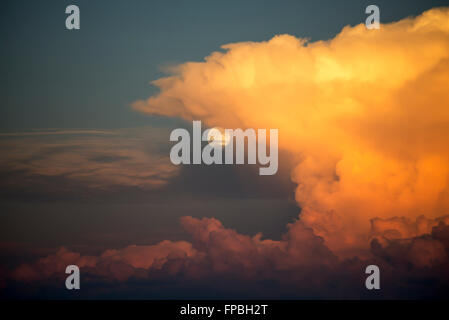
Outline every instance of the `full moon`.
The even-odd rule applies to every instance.
[[[214,147],[223,147],[227,145],[230,141],[230,135],[226,133],[224,129],[219,127],[215,127],[208,130],[207,136],[209,144]]]

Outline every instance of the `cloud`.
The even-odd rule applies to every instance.
[[[25,188],[57,178],[65,180],[65,183],[50,187],[54,193],[69,192],[73,185],[89,190],[109,190],[122,187],[132,187],[144,189],[155,189],[163,186],[178,173],[178,168],[172,165],[167,154],[158,149],[160,144],[165,143],[167,134],[164,130],[153,129],[141,130],[114,130],[105,132],[94,130],[57,130],[27,133],[2,136],[0,140],[0,171],[5,176],[2,180],[3,189]]]
[[[262,235],[258,234],[252,237],[240,234],[234,230],[226,228],[217,220],[213,218],[196,219],[191,217],[182,217],[181,223],[185,230],[193,236],[195,247],[204,252],[210,266],[210,270],[214,272],[237,272],[254,277],[259,273],[275,272],[281,270],[292,269],[299,266],[307,266],[320,264],[324,265],[334,262],[334,256],[325,246],[320,238],[313,234],[312,230],[303,226],[299,223],[291,225],[283,240],[277,241],[266,239],[262,240]]]
[[[62,247],[55,252],[30,264],[23,264],[15,269],[12,273],[12,278],[18,281],[26,282],[41,281],[53,277],[63,277],[66,265],[74,264],[92,275],[100,276],[105,279],[123,282],[128,280],[132,277],[142,277],[147,278],[160,271],[164,274],[175,274],[184,273],[191,278],[201,278],[207,275],[236,274],[247,279],[255,279],[260,276],[266,278],[275,277],[276,273],[301,268],[314,268],[319,265],[328,267],[337,263],[337,259],[324,244],[322,239],[314,234],[312,230],[297,223],[291,225],[283,240],[277,241],[267,239],[263,240],[261,233],[252,237],[238,233],[234,230],[226,228],[217,220],[213,218],[198,219],[188,216],[181,218],[181,225],[193,239],[192,243],[184,241],[171,241],[165,240],[154,245],[133,245],[120,249],[109,249],[96,256],[82,255]]]
[[[442,267],[441,273],[447,274],[447,267],[449,263],[449,226],[441,221],[437,226],[433,227],[431,233],[418,236],[407,239],[397,239],[389,240],[382,245],[376,238],[371,245],[373,253],[378,256],[396,266],[410,269],[410,266],[417,268],[430,268],[436,266]]]
[[[107,250],[99,256],[83,256],[64,247],[59,248],[57,252],[40,259],[32,264],[23,264],[17,268],[11,273],[11,277],[16,280],[25,282],[40,281],[53,277],[60,277],[64,275],[65,269],[68,265],[76,265],[80,268],[95,268],[90,270],[94,275],[103,276],[121,281],[125,281],[134,274],[134,271],[141,269],[159,269],[166,263],[168,259],[181,258],[194,256],[196,253],[191,244],[183,241],[175,242],[167,241],[163,241],[157,244],[146,246],[140,246],[132,245],[119,250]]]
[[[39,130],[20,132],[8,132],[0,133],[0,137],[16,137],[37,136],[60,135],[111,135],[116,134],[112,131],[100,130],[84,130],[76,129],[72,130],[52,129],[54,130],[49,130],[37,131]]]
[[[371,243],[372,258],[366,259],[341,259],[336,256],[324,245],[324,241],[300,222],[291,224],[282,240],[276,241],[262,238],[260,234],[250,237],[223,226],[220,221],[213,218],[198,219],[187,216],[180,219],[182,226],[192,238],[192,242],[166,240],[153,245],[133,245],[120,249],[107,250],[97,255],[83,255],[63,247],[51,254],[34,262],[21,265],[10,272],[5,287],[13,282],[44,287],[59,285],[66,276],[65,267],[70,264],[79,265],[83,278],[84,291],[88,297],[91,289],[94,297],[98,293],[94,289],[111,283],[119,293],[123,285],[134,286],[138,284],[147,286],[147,290],[157,288],[156,296],[161,297],[160,284],[168,285],[173,295],[178,289],[189,285],[188,294],[196,294],[199,287],[206,286],[209,292],[224,292],[225,297],[233,296],[233,286],[238,286],[240,294],[250,288],[249,297],[333,297],[362,297],[368,293],[363,284],[366,266],[373,263],[381,267],[383,289],[375,297],[435,297],[449,284],[449,227],[442,221],[428,234],[408,239],[392,239],[381,244],[376,238]],[[404,286],[417,289],[404,295]]]
[[[369,251],[371,220],[398,217],[415,219],[422,215],[432,219],[449,214],[449,111],[449,8],[427,10],[422,15],[382,25],[380,30],[367,30],[363,24],[354,27],[346,26],[333,40],[312,42],[288,35],[279,35],[266,42],[242,42],[222,46],[225,52],[214,52],[202,62],[188,62],[172,68],[173,75],[154,81],[160,93],[146,100],[134,102],[134,108],[143,112],[192,120],[202,120],[209,125],[230,128],[279,128],[279,146],[295,155],[298,159],[291,178],[297,183],[296,200],[302,209],[300,219],[305,226],[311,227],[316,234],[324,238],[327,246],[336,253],[346,256],[362,251]]]
[[[421,215],[413,221],[405,217],[395,217],[386,219],[376,218],[371,221],[372,225],[371,231],[374,238],[389,240],[398,239],[405,239],[417,237],[424,234],[431,234],[433,227],[437,226],[440,222],[449,225],[449,215],[434,219],[427,219],[425,216]]]

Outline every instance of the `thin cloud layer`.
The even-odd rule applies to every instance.
[[[109,190],[120,187],[135,187],[143,189],[153,189],[162,187],[172,178],[177,175],[179,168],[171,164],[168,154],[158,149],[160,144],[165,143],[167,133],[152,128],[152,130],[127,130],[103,131],[89,130],[63,131],[57,130],[41,132],[13,133],[5,134],[0,137],[0,171],[4,176],[1,185],[6,190],[31,186],[53,178],[59,178],[69,182],[76,183],[79,187],[95,190]],[[64,192],[64,186],[58,186],[54,193]],[[67,192],[71,192],[71,186],[66,182]]]
[[[266,42],[246,42],[223,45],[224,52],[214,52],[202,62],[188,62],[172,68],[173,75],[152,82],[161,90],[159,94],[148,99],[134,103],[134,108],[143,112],[206,122],[210,126],[230,128],[279,128],[279,146],[297,156],[297,163],[291,178],[297,183],[296,200],[302,209],[300,220],[325,240],[327,246],[340,255],[352,255],[361,250],[368,252],[371,239],[371,220],[401,217],[413,220],[423,215],[430,220],[449,214],[449,109],[449,8],[431,9],[416,18],[407,18],[398,22],[382,25],[380,30],[367,30],[363,24],[344,28],[333,40],[313,42],[287,35],[279,35]]]

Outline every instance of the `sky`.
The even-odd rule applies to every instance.
[[[0,295],[1,299],[42,298],[360,298],[440,298],[449,292],[449,156],[448,151],[449,16],[448,1],[377,1],[381,16],[381,30],[367,30],[364,25],[367,1],[43,1],[16,1],[2,2],[0,14],[0,260]],[[191,130],[192,120],[200,120],[210,128],[279,128],[279,171],[273,176],[259,176],[258,166],[174,166],[170,161],[170,131],[180,127]],[[83,289],[76,295],[64,289],[65,265],[78,264],[83,275]],[[364,268],[371,263],[381,266],[383,290],[372,292],[364,288]],[[70,3],[80,6],[81,30],[65,29],[65,9]]]
[[[0,28],[2,43],[0,50],[0,92],[2,99],[0,130],[5,131],[44,128],[121,128],[172,123],[174,121],[157,117],[145,117],[132,111],[129,106],[133,101],[144,98],[156,92],[149,82],[161,77],[165,68],[186,61],[200,61],[211,52],[219,50],[221,45],[234,42],[267,40],[278,34],[288,34],[314,40],[325,40],[334,36],[345,26],[359,24],[366,19],[365,9],[370,1],[348,1],[337,3],[333,1],[194,1],[132,1],[128,4],[121,1],[77,1],[81,11],[82,28],[74,33],[65,29],[65,8],[71,1],[19,1],[3,1],[1,12]],[[383,21],[388,22],[420,13],[426,9],[447,4],[447,1],[378,1]]]

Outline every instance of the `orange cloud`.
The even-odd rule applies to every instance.
[[[146,100],[134,103],[134,108],[143,112],[193,120],[202,120],[209,125],[230,128],[279,128],[279,146],[297,156],[297,163],[291,177],[297,184],[296,199],[302,209],[300,221],[324,238],[327,246],[339,254],[350,254],[359,250],[366,250],[372,237],[370,220],[378,218],[404,217],[412,220],[424,214],[430,220],[449,213],[449,48],[449,8],[431,9],[417,17],[383,25],[380,30],[367,30],[363,24],[344,28],[337,36],[327,41],[310,42],[288,35],[279,35],[266,42],[246,42],[223,45],[224,52],[214,52],[202,62],[187,62],[172,69],[173,75],[153,82],[160,90],[159,94]]]

